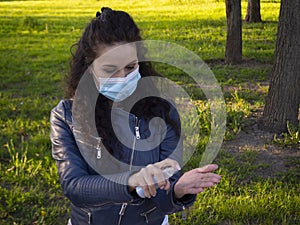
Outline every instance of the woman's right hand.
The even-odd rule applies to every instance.
[[[163,169],[170,166],[177,170],[180,169],[179,164],[174,160],[169,159],[165,159],[164,161],[158,162],[154,164],[150,164],[143,168],[138,172],[130,176],[128,180],[129,190],[129,191],[133,191],[136,187],[140,186],[143,190],[146,197],[148,198],[153,197],[155,196],[157,191],[156,192],[157,187],[161,189],[168,190],[170,187],[170,182],[164,178],[163,171]],[[155,177],[157,183],[156,184],[152,177]]]

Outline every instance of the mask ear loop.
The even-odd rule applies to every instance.
[[[101,89],[100,88],[100,82],[98,78],[97,80],[96,74],[94,70],[93,63],[89,66],[89,67],[88,69],[90,74],[93,78],[94,82],[95,85],[97,90]]]

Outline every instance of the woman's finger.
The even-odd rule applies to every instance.
[[[169,190],[171,186],[170,182],[169,181],[168,179],[166,182],[166,183],[161,189],[165,190]]]
[[[144,194],[146,198],[150,198],[151,196],[150,190],[148,185],[144,185],[142,186],[141,186],[144,192]]]
[[[197,181],[204,182],[219,182],[221,178],[221,176],[217,174],[209,173],[205,174],[198,174],[197,178],[195,178],[196,183]]]
[[[146,198],[150,198],[151,196],[150,192],[149,187],[145,178],[145,176],[146,172],[144,168],[139,172],[137,179],[136,177],[138,184],[137,186],[140,186],[143,190],[144,194]]]
[[[166,182],[164,178],[164,177],[163,173],[161,169],[153,165],[148,165],[144,170],[145,174],[144,177],[145,181],[148,186],[151,196],[155,196],[156,194],[156,189],[161,187],[165,186]]]
[[[202,182],[198,184],[195,184],[195,188],[200,188],[198,187],[202,188],[205,188],[212,187],[216,185],[216,183],[212,182]]]
[[[204,189],[200,187],[196,188],[193,188],[189,190],[189,194],[196,194],[200,193],[204,191]]]
[[[199,173],[207,173],[212,172],[218,169],[218,166],[215,164],[209,164],[203,167],[197,168],[195,170]]]
[[[181,168],[178,162],[174,160],[168,158],[164,160],[156,163],[153,165],[157,166],[162,169],[168,167],[172,167],[177,170],[180,170]]]

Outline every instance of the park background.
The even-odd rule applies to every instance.
[[[257,130],[257,120],[261,115],[268,90],[268,83],[271,73],[275,47],[280,4],[279,0],[261,0],[261,14],[263,23],[243,23],[243,62],[237,65],[228,65],[224,63],[226,39],[226,19],[225,0],[173,0],[129,1],[53,0],[51,1],[0,1],[0,52],[0,98],[1,110],[0,119],[0,224],[66,224],[69,214],[69,201],[64,197],[59,184],[55,163],[51,156],[51,144],[49,138],[49,112],[63,97],[62,80],[69,70],[70,48],[78,39],[86,25],[103,6],[126,11],[132,16],[140,28],[144,39],[161,40],[170,41],[185,47],[199,55],[212,69],[223,90],[228,113],[226,137],[220,153],[215,161],[221,168],[217,171],[224,177],[218,186],[199,195],[194,206],[187,211],[187,219],[183,221],[181,212],[170,216],[170,224],[296,224],[300,221],[299,172],[299,130],[294,130],[278,135]],[[185,169],[196,167],[199,163],[201,155],[209,136],[210,124],[209,105],[200,91],[181,70],[158,64],[156,68],[168,78],[185,87],[192,96],[199,111],[200,128],[202,136],[194,156]],[[242,0],[242,18],[245,17],[247,1]]]

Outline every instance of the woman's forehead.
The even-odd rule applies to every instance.
[[[137,60],[137,54],[136,47],[133,43],[122,44],[118,43],[120,44],[108,45],[102,45],[99,49],[99,54],[100,56],[95,59],[94,62],[94,66],[98,66],[113,65],[117,67],[121,68]]]

